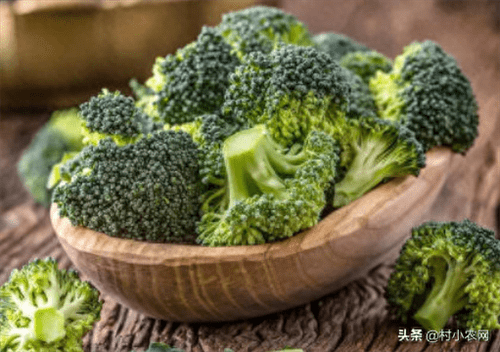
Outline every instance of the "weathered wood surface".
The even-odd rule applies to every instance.
[[[449,5],[437,5],[431,0],[395,1],[390,0],[358,1],[294,1],[285,1],[285,6],[306,22],[313,31],[332,30],[344,32],[393,57],[410,41],[428,38],[436,40],[455,56],[471,80],[479,102],[481,119],[480,137],[466,157],[455,156],[451,168],[452,174],[435,204],[429,211],[429,217],[438,220],[462,219],[467,216],[485,226],[495,227],[495,213],[500,199],[500,108],[499,103],[500,81],[500,29],[495,18],[496,2],[472,1],[458,1],[459,6],[454,9]],[[218,352],[229,346],[238,352],[250,351],[261,352],[289,345],[302,348],[308,352],[392,351],[397,352],[468,351],[495,352],[500,351],[500,332],[493,332],[488,343],[454,341],[442,343],[414,342],[398,342],[398,330],[403,327],[388,316],[382,290],[391,271],[391,262],[377,267],[363,278],[321,299],[294,309],[264,317],[233,323],[209,324],[179,324],[147,318],[114,302],[106,296],[101,320],[85,339],[85,350],[97,352],[143,350],[150,341],[162,341],[184,349],[189,352]],[[11,270],[21,266],[34,257],[54,256],[66,268],[72,266],[58,242],[50,224],[48,210],[34,204],[23,189],[16,175],[15,166],[21,151],[28,143],[33,134],[48,118],[48,114],[4,114],[0,117],[0,284],[6,281]]]

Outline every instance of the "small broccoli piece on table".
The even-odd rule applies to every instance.
[[[226,177],[219,185],[219,191],[211,192],[203,205],[204,213],[198,227],[199,236],[198,241],[203,244],[212,246],[261,244],[266,242],[289,237],[299,231],[317,223],[319,215],[325,204],[324,191],[329,181],[335,177],[338,158],[338,147],[334,140],[322,132],[313,131],[306,139],[303,145],[296,145],[287,150],[274,141],[263,125],[258,125],[252,128],[238,132],[224,141],[222,152],[224,157]]]
[[[252,52],[258,51],[264,53],[270,53],[275,47],[279,43],[291,44],[301,46],[312,46],[313,42],[306,26],[294,16],[284,12],[278,8],[263,6],[258,6],[228,13],[223,15],[221,23],[216,27],[224,37],[227,42],[235,49],[241,59],[244,60],[244,56]]]
[[[80,111],[83,121],[82,127],[85,144],[97,145],[100,140],[110,137],[116,144],[121,146],[135,142],[143,136],[159,128],[148,116],[135,106],[135,102],[133,98],[124,96],[118,91],[113,93],[104,88],[102,93],[97,96],[93,97],[87,102],[80,105]]]
[[[410,175],[418,175],[421,168],[425,166],[425,154],[421,145],[415,138],[413,133],[403,126],[376,118],[351,119],[345,118],[338,118],[331,134],[340,144],[342,148],[341,158],[342,178],[335,185],[334,207],[341,207],[357,199],[383,181],[389,178]]]
[[[472,330],[488,330],[499,329],[500,303],[500,243],[495,237],[493,231],[481,227],[467,219],[461,222],[427,222],[413,229],[411,238],[405,243],[387,286],[386,296],[396,316],[406,322],[412,318],[428,330],[442,330],[453,315],[460,327]]]
[[[430,41],[412,43],[404,49],[403,53],[395,58],[393,70],[389,73],[379,71],[370,81],[370,88],[373,93],[380,117],[388,120],[401,122],[414,132],[426,151],[435,146],[449,146],[455,152],[464,153],[471,147],[478,133],[478,107],[470,83],[460,69],[455,59],[446,53],[438,44]]]
[[[335,61],[339,61],[347,54],[352,52],[356,52],[371,51],[371,49],[349,37],[339,33],[331,32],[325,32],[317,35],[312,38],[318,49],[326,53],[332,57]]]
[[[322,130],[338,115],[345,115],[347,108],[349,91],[348,80],[343,69],[326,54],[311,47],[302,47],[291,45],[283,45],[269,54],[255,53],[250,54],[246,64],[238,67],[236,71],[231,77],[231,84],[228,88],[222,110],[224,115],[229,116],[243,125],[253,126],[260,124],[265,124],[271,136],[282,145],[288,147],[294,144],[303,142],[310,132],[315,129]]]
[[[380,53],[373,51],[359,51],[347,53],[340,60],[340,65],[345,68],[353,72],[360,77],[367,85],[371,78],[375,75],[377,71],[381,71],[387,73],[392,70],[392,61]]]
[[[19,352],[29,351],[38,352],[83,352],[82,338],[99,318],[102,304],[99,300],[99,292],[87,282],[80,281],[77,272],[69,270],[58,269],[57,262],[50,257],[42,260],[37,259],[29,263],[22,268],[13,270],[8,281],[0,289],[0,351]]]
[[[98,146],[91,145],[86,147],[74,158],[68,161],[61,169],[61,181],[54,191],[53,200],[58,205],[61,217],[68,217],[74,226],[84,226],[111,236],[156,242],[193,242],[195,237],[195,226],[199,216],[199,200],[200,196],[198,154],[197,145],[187,133],[180,131],[161,131],[140,139],[136,143],[118,146],[109,138],[99,141]]]
[[[46,206],[50,205],[51,190],[46,187],[52,167],[60,161],[66,153],[76,152],[82,149],[83,145],[82,141],[83,137],[80,132],[81,118],[78,113],[78,109],[74,108],[54,112],[49,120],[35,136],[29,146],[23,153],[17,165],[19,175],[24,185],[36,202]]]
[[[173,55],[168,55],[164,58],[158,57],[153,67],[153,76],[144,84],[150,91],[143,94],[137,104],[150,116],[161,122],[171,124],[180,124],[193,121],[198,115],[214,113],[219,110],[222,104],[225,91],[229,83],[229,76],[240,62],[230,45],[226,43],[223,37],[216,29],[204,26],[196,41],[180,49]]]

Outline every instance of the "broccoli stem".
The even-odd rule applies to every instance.
[[[238,202],[257,194],[272,194],[278,199],[284,199],[288,196],[282,176],[293,175],[307,156],[303,153],[283,154],[284,148],[272,140],[263,125],[258,125],[253,128],[242,131],[232,136],[225,141],[223,150],[228,182],[229,196],[229,203],[230,207]]]
[[[65,337],[66,333],[65,326],[65,319],[63,314],[56,309],[52,307],[37,309],[34,315],[34,327],[36,338],[42,341],[49,343],[59,340]]]
[[[465,306],[467,302],[463,288],[468,280],[468,275],[466,269],[469,265],[468,261],[456,262],[446,259],[437,259],[431,260],[433,271],[434,282],[430,293],[425,301],[413,317],[425,329],[438,331],[444,328],[450,317],[459,311]]]
[[[335,194],[333,206],[337,208],[344,206],[357,199],[380,183],[387,177],[391,175],[391,171],[393,167],[394,159],[391,154],[387,155],[388,147],[387,142],[373,141],[367,141],[366,145],[357,146],[354,152],[355,156],[345,176],[340,182],[335,185]]]

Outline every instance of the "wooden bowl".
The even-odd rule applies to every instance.
[[[111,237],[82,227],[73,227],[67,218],[59,218],[56,204],[51,207],[51,220],[61,244],[76,267],[102,292],[119,302],[148,316],[178,322],[214,322],[235,320],[265,315],[310,302],[334,291],[362,275],[384,260],[394,260],[412,227],[426,220],[428,210],[438,195],[447,177],[453,152],[445,148],[435,148],[427,153],[427,164],[418,177],[411,176],[395,179],[378,187],[354,202],[331,213],[315,226],[281,242],[251,246],[218,247],[214,248],[192,245],[149,243]]]

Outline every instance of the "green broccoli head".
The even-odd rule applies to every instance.
[[[334,207],[341,207],[357,199],[383,181],[389,178],[410,175],[418,175],[421,168],[425,166],[425,154],[421,145],[410,130],[401,125],[376,118],[350,119],[346,118],[339,118],[331,132],[332,137],[339,142],[342,148],[341,160],[342,178],[335,185]]]
[[[353,72],[360,77],[367,84],[377,71],[381,71],[387,73],[392,70],[392,61],[385,56],[373,50],[371,51],[357,51],[348,53],[341,58],[340,63],[341,66]]]
[[[23,184],[35,201],[45,206],[50,205],[51,190],[46,187],[52,167],[59,162],[66,153],[76,152],[82,149],[83,145],[82,141],[83,137],[80,131],[80,126],[82,121],[77,108],[72,109],[57,111],[53,113],[50,119],[35,136],[29,146],[23,153],[17,165],[18,173]]]
[[[270,53],[275,47],[279,43],[291,44],[301,46],[312,46],[313,42],[305,25],[292,15],[288,14],[277,8],[262,6],[257,6],[223,15],[221,23],[217,27],[220,32],[228,43],[235,49],[241,59],[246,55],[253,52]]]
[[[427,222],[412,230],[412,236],[405,244],[388,283],[386,293],[388,301],[397,317],[405,321],[413,319],[429,330],[441,330],[447,323],[450,317],[454,316],[461,327],[474,330],[491,330],[500,328],[498,320],[500,315],[500,242],[496,240],[493,231],[483,228],[466,219],[461,222]]]
[[[240,125],[236,121],[225,118],[219,114],[206,114],[198,117],[192,122],[170,126],[165,126],[166,130],[183,131],[191,135],[194,141],[198,144],[201,182],[206,186],[210,187],[214,183],[219,184],[225,176],[225,172],[224,161],[222,153],[222,142],[227,138],[238,131],[249,127]]]
[[[213,113],[219,110],[222,104],[225,91],[229,83],[229,76],[240,62],[230,45],[225,42],[223,38],[216,29],[204,26],[196,41],[178,50],[175,55],[168,55],[164,58],[158,58],[153,67],[153,75],[146,83],[153,93],[144,95],[138,103],[148,115],[163,123],[180,124],[192,121],[199,115]]]
[[[195,225],[199,216],[199,196],[200,198],[198,155],[197,146],[186,132],[178,131],[159,131],[132,144],[119,147],[109,138],[100,141],[96,147],[92,145],[85,148],[74,158],[68,161],[61,169],[61,181],[54,191],[53,200],[59,206],[60,216],[68,218],[74,226],[84,226],[111,236],[156,242],[193,242],[195,237]]]
[[[368,86],[360,77],[351,71],[344,68],[344,72],[347,78],[350,89],[348,96],[348,105],[346,115],[347,118],[352,118],[377,117],[377,110],[375,104],[374,99]]]
[[[313,40],[317,48],[331,56],[335,61],[339,61],[347,54],[352,52],[356,52],[371,51],[371,49],[349,37],[338,33],[332,32],[324,32],[326,33],[321,33],[313,37]]]
[[[335,177],[339,150],[334,140],[322,132],[312,131],[303,144],[286,149],[280,145],[272,138],[263,125],[258,125],[252,128],[235,133],[224,142],[222,151],[224,159],[226,177],[216,188],[205,194],[204,213],[198,227],[199,236],[198,241],[209,246],[261,244],[266,242],[289,237],[299,231],[317,223],[319,215],[325,204],[324,191],[329,181]]]
[[[315,129],[322,130],[338,115],[344,115],[347,109],[349,91],[348,80],[343,69],[326,54],[318,51],[311,47],[302,47],[291,45],[283,45],[268,55],[257,52],[250,54],[246,64],[239,66],[231,78],[231,83],[227,91],[223,108],[223,114],[237,120],[240,124],[253,126],[259,124],[265,124],[272,137],[285,146],[289,147],[294,144],[303,142],[310,131]]]
[[[80,105],[80,113],[83,119],[82,127],[84,138],[84,144],[90,144],[97,145],[100,140],[110,137],[116,144],[121,146],[135,142],[145,134],[149,133],[159,128],[151,119],[135,106],[135,102],[133,98],[124,96],[118,91],[113,93],[104,88],[101,94]]]
[[[455,152],[464,153],[471,147],[478,133],[478,107],[470,83],[460,69],[455,59],[446,53],[438,44],[431,41],[415,42],[404,48],[404,52],[395,59],[393,70],[389,73],[379,72],[370,80],[370,86],[381,118],[401,122],[414,132],[426,151],[435,146],[449,146]]]
[[[0,287],[0,350],[14,352],[28,351],[47,352],[83,352],[82,338],[99,318],[102,304],[99,300],[99,292],[87,282],[82,282],[75,271],[58,269],[56,261],[50,257],[43,260],[37,259],[29,263],[19,270],[13,270],[7,283]]]

